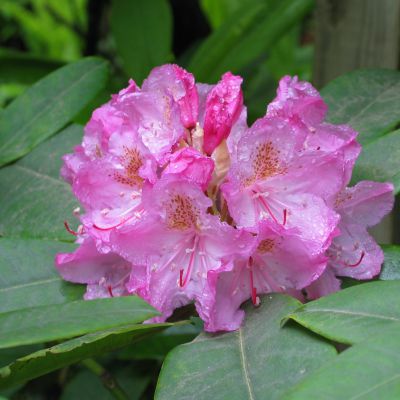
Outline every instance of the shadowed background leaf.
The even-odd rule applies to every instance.
[[[65,66],[51,73],[33,85],[0,113],[0,166],[10,162],[26,154],[44,140],[54,134],[72,120],[75,115],[104,87],[108,78],[108,65],[106,61],[98,58],[87,58]]]

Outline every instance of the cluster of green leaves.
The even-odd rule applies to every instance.
[[[100,47],[105,55],[111,59],[115,71],[120,73],[113,78],[118,84],[133,76],[139,85],[153,67],[169,62],[176,62],[194,73],[198,81],[214,84],[227,69],[245,77],[245,92],[252,120],[264,113],[266,101],[273,96],[277,80],[285,73],[297,74],[304,78],[310,78],[312,55],[312,45],[300,45],[304,17],[310,14],[314,4],[314,0],[247,0],[243,1],[227,0],[200,1],[201,9],[210,26],[211,32],[209,36],[191,45],[184,54],[176,56],[173,51],[173,34],[174,18],[169,0],[113,0],[108,6],[104,1],[97,7],[106,7],[104,12],[109,18],[110,32],[100,32]],[[0,48],[0,106],[23,90],[25,86],[59,66],[62,62],[76,60],[83,52],[88,33],[86,9],[89,0],[72,0],[64,3],[54,0],[4,0],[4,5],[0,9],[0,22],[4,20],[4,29],[0,31],[0,38],[19,34],[30,52],[21,54]]]
[[[59,178],[61,157],[81,141],[84,127],[75,123],[77,117],[108,85],[108,63],[101,59],[89,58],[61,67],[62,62],[39,59],[35,56],[0,51],[0,82],[28,85],[45,76],[0,112],[0,396],[15,396],[34,386],[37,378],[43,384],[48,373],[62,388],[62,400],[91,397],[98,399],[122,398],[139,399],[147,389],[156,386],[156,399],[244,399],[376,398],[395,399],[400,398],[400,247],[393,245],[384,247],[385,263],[382,273],[376,281],[358,284],[333,295],[304,305],[287,296],[274,294],[264,296],[258,309],[246,303],[246,321],[239,331],[215,335],[201,333],[190,343],[200,328],[183,322],[156,324],[141,324],[158,312],[137,297],[115,298],[86,302],[81,299],[85,288],[62,281],[53,267],[55,253],[72,251],[75,247],[62,222],[72,218],[72,211],[77,205],[68,185]],[[155,65],[174,60],[186,65],[200,81],[213,82],[225,69],[248,76],[246,95],[254,114],[263,113],[274,80],[285,73],[301,73],[307,77],[310,48],[298,48],[299,27],[297,23],[312,8],[312,1],[202,0],[201,5],[212,26],[212,34],[177,61],[172,53],[171,10],[167,0],[149,0],[145,2],[114,0],[111,4],[111,28],[120,60],[125,72],[140,82]],[[321,90],[329,108],[329,119],[336,123],[348,123],[358,130],[364,149],[355,169],[353,180],[369,179],[394,182],[396,193],[400,190],[399,130],[395,130],[400,121],[400,72],[366,69],[340,77]],[[102,365],[111,368],[112,377],[105,370]],[[164,365],[158,378],[158,370],[162,361]],[[16,6],[7,5],[8,10],[17,10]]]

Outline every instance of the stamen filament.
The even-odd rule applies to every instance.
[[[117,224],[110,227],[101,227],[95,224],[93,224],[93,227],[96,229],[103,231],[107,231],[118,227],[122,225],[133,218],[136,217],[138,213],[141,214],[143,213],[144,209],[142,209],[134,213],[128,217],[124,219],[123,219],[118,223]],[[122,215],[126,214],[126,212],[122,214]],[[131,211],[130,209],[129,211]]]
[[[363,250],[362,252],[359,259],[356,263],[353,264],[345,262],[343,264],[348,267],[356,267],[360,265],[365,255],[365,253]]]
[[[78,233],[70,228],[68,222],[66,221],[64,221],[64,225],[68,233],[73,234],[71,235],[77,236],[78,234]]]
[[[190,278],[192,271],[194,262],[195,254],[195,253],[197,249],[198,237],[196,236],[194,240],[194,244],[190,255],[189,263],[184,280],[183,278],[183,274],[184,270],[180,268],[180,279],[179,284],[181,288],[185,287]]]
[[[250,256],[248,264],[250,276],[250,280],[251,294],[252,302],[254,306],[258,306],[260,302],[259,297],[258,299],[256,288],[254,287],[253,268],[253,260]]]
[[[183,282],[181,286],[182,287],[186,286],[187,283],[190,277],[192,269],[194,262],[193,264],[195,253],[195,251],[193,251],[190,256],[189,265],[187,269],[186,275]]]
[[[125,219],[124,219],[115,225],[114,225],[110,227],[101,227],[95,224],[93,224],[93,227],[96,229],[103,231],[107,231],[118,227],[122,225],[126,222],[133,218],[134,216],[135,215],[131,215],[131,216]]]
[[[271,209],[261,194],[258,198],[259,198],[262,204],[271,217],[274,221],[274,222],[283,226],[286,224],[287,220],[287,209],[284,209],[283,212],[283,221],[284,222],[280,223],[279,222],[273,213]]]
[[[181,287],[183,287],[183,274],[184,270],[182,269],[180,269],[179,285]]]

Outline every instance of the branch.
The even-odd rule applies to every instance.
[[[103,366],[93,359],[89,358],[89,359],[84,360],[80,363],[83,365],[89,370],[100,378],[104,386],[113,396],[117,400],[127,400],[129,399],[125,391],[121,388],[116,380]]]

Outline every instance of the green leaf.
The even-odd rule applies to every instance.
[[[17,359],[25,356],[29,354],[37,351],[42,349],[44,345],[40,344],[36,344],[34,345],[29,345],[3,349],[0,350],[0,367],[6,366],[7,364],[11,363]]]
[[[65,339],[105,329],[141,322],[159,314],[156,310],[139,297],[133,296],[91,300],[90,301],[80,300],[67,303],[29,308],[0,314],[0,349],[4,348],[29,344],[42,343],[48,341]]]
[[[380,280],[400,280],[400,246],[392,245],[381,245],[384,252],[384,262],[381,273],[379,277]]]
[[[260,57],[265,57],[268,50],[298,21],[312,9],[313,0],[288,0],[274,1],[246,2],[211,35],[200,47],[191,60],[188,67],[194,74],[198,81],[211,82],[218,80],[222,74],[228,70],[236,73]]]
[[[196,335],[200,333],[198,328],[197,328],[192,325],[187,325],[185,326],[174,326],[158,334],[137,343],[119,352],[118,358],[122,360],[147,360],[151,359],[158,360],[163,360],[168,353],[175,347],[184,343],[186,343],[194,339]]]
[[[256,0],[201,0],[200,5],[210,24],[214,30],[216,29],[232,14],[245,2],[248,4]]]
[[[107,61],[95,58],[87,58],[61,68],[42,79],[31,87],[3,110],[0,116],[0,166],[8,163],[28,153],[41,142],[55,133],[68,123],[103,87],[107,81],[108,73]]]
[[[5,367],[0,369],[0,388],[11,386],[37,377],[87,358],[93,357],[97,355],[102,355],[133,343],[142,338],[171,326],[171,324],[146,324],[144,325],[133,325],[110,329],[105,331],[88,334],[36,352],[17,360],[13,363]]]
[[[44,305],[56,304],[81,299],[84,292],[83,286],[70,284],[62,280],[54,266],[54,257],[57,252],[73,252],[75,245],[53,241],[21,239],[10,239],[2,238],[0,242],[0,269],[1,273],[0,288],[0,313]]]
[[[328,115],[329,121],[334,123],[349,124],[360,133],[358,139],[363,145],[388,132],[394,128],[400,120],[400,72],[396,71],[380,69],[369,69],[356,71],[343,75],[329,83],[327,86],[322,89],[321,93],[329,108]]]
[[[247,316],[244,325],[237,331],[218,335],[202,334],[192,342],[175,348],[167,357],[163,365],[157,386],[155,399],[159,400],[168,399],[231,399],[278,399],[291,386],[326,362],[336,357],[336,351],[331,345],[295,326],[280,327],[280,321],[285,315],[298,307],[301,303],[290,297],[278,294],[262,297],[261,306],[256,308],[247,303],[245,307]]]
[[[0,84],[9,83],[17,83],[29,85],[35,82],[56,69],[61,67],[64,63],[57,61],[40,58],[27,53],[18,52],[0,48]]]
[[[167,0],[148,0],[144,1],[136,0],[114,0],[112,3],[111,24],[111,28],[118,52],[121,57],[123,65],[127,74],[132,77],[139,85],[148,74],[152,68],[169,61],[171,57],[172,33],[172,14]]]
[[[395,193],[400,192],[400,129],[393,132],[388,134],[387,134],[363,147],[362,152],[356,163],[353,173],[352,180],[355,183],[362,180],[371,180],[383,182],[391,181],[395,187]]]
[[[61,156],[66,153],[71,152],[73,147],[81,141],[84,129],[78,125],[72,125],[56,136],[43,143],[27,156],[10,166],[0,169],[0,236],[65,240],[74,240],[72,236],[65,231],[63,222],[74,218],[72,212],[78,204],[72,195],[71,188],[58,177],[62,161]]]
[[[329,339],[342,343],[352,344],[363,340],[379,332],[387,327],[400,327],[400,281],[377,281],[351,287],[331,295],[306,304],[293,313],[289,317],[309,329]]]
[[[388,331],[356,345],[340,354],[337,358],[328,363],[322,368],[307,377],[297,385],[291,389],[288,395],[284,396],[284,400],[296,400],[323,399],[328,400],[345,399],[376,400],[374,399],[396,400],[400,398],[400,331],[397,329]]]

